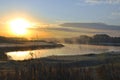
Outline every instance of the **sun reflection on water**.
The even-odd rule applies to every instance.
[[[30,56],[30,51],[17,51],[15,52],[10,52],[6,53],[7,55],[7,57],[8,55],[10,59],[15,60],[23,60],[32,58],[31,54]],[[12,56],[11,57],[11,55],[12,55]]]

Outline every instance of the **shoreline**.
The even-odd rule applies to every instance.
[[[0,60],[4,60],[2,61],[7,60],[8,60],[7,55],[4,53],[8,52],[15,51],[21,51],[30,50],[43,49],[47,49],[58,48],[65,47],[63,46],[65,45],[56,43],[52,44],[54,43],[44,44],[33,44],[33,43],[29,45],[25,44],[20,45],[22,44],[15,46],[10,46],[0,47]]]
[[[49,66],[54,67],[57,65],[60,66],[58,65],[62,65],[71,67],[75,66],[73,67],[93,67],[103,65],[109,64],[113,63],[118,64],[120,63],[120,52],[104,52],[106,53],[96,54],[91,54],[93,53],[89,54],[81,55],[77,55],[61,56],[53,56],[55,55],[46,57],[33,59],[23,60],[12,60],[0,61],[0,71],[2,66],[3,67],[5,68],[3,69],[8,68],[10,67],[11,69],[13,65],[15,67],[20,67],[20,66],[33,64],[35,65],[39,65],[38,63],[46,64],[44,65],[51,67]],[[5,66],[8,65],[10,66]]]
[[[49,45],[31,45],[25,46],[21,46],[7,47],[0,47],[0,50],[3,51],[7,52],[10,51],[18,51],[31,50],[42,49],[55,48],[60,48],[65,46],[62,44],[51,44]]]

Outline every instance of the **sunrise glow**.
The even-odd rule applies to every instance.
[[[23,35],[27,33],[27,28],[31,27],[30,26],[30,22],[27,21],[27,20],[20,18],[12,20],[9,22],[9,24],[11,30],[14,34]]]

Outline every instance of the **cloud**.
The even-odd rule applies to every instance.
[[[86,3],[91,3],[95,4],[101,2],[98,0],[85,0]]]
[[[102,33],[107,34],[108,34],[112,36],[119,36],[120,34],[119,30],[120,32],[120,26],[113,25],[109,25],[104,23],[62,23],[64,24],[60,24],[59,26],[43,27],[39,26],[37,27],[29,28],[29,30],[33,31],[37,31],[41,32],[41,31],[45,32],[49,32],[52,33],[57,36],[59,35],[59,36],[63,35],[62,36],[66,35],[70,36],[71,34],[75,34],[71,36],[74,36],[76,35],[87,34],[85,35],[89,34],[87,35],[100,34],[104,34]]]
[[[72,32],[80,32],[80,30],[71,29],[67,28],[46,28],[49,30],[54,30],[59,31]]]
[[[80,28],[94,29],[105,30],[120,30],[120,26],[114,25],[110,25],[102,23],[62,23],[64,24],[60,24],[60,26],[67,27]]]
[[[94,4],[98,4],[102,3],[107,4],[119,4],[120,2],[120,0],[85,0],[86,3]]]
[[[80,32],[80,30],[78,30],[67,28],[58,27],[54,27],[48,28],[49,27],[45,28],[37,27],[39,28],[29,28],[29,30],[34,30],[38,31],[45,30],[45,31],[48,30],[52,31],[50,30],[55,31],[59,31],[72,32]]]
[[[110,13],[107,17],[106,15],[106,19],[113,21],[114,21],[118,24],[119,23],[120,15],[120,11],[118,11]]]
[[[31,28],[30,30],[40,31],[53,32],[58,32],[55,34],[59,33],[63,33],[61,34],[66,33],[64,34],[69,33],[73,34],[73,33],[81,35],[79,34],[104,34],[102,33],[107,34],[108,34],[116,36],[120,35],[119,30],[120,30],[120,26],[118,30],[118,28],[116,29],[110,28],[112,29],[106,28],[105,26],[107,26],[107,24],[99,23],[68,23],[66,24],[65,22],[63,25],[62,23],[60,27],[51,27],[47,28],[49,27],[45,28],[46,27],[42,28],[43,27]],[[78,24],[81,24],[83,26],[78,26]],[[100,28],[98,27],[102,26],[104,26],[102,27]],[[104,29],[103,27],[105,27]]]
[[[120,12],[113,12],[112,15],[115,16],[120,16]]]

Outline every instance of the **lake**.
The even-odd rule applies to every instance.
[[[38,58],[50,56],[57,55],[59,56],[64,55],[80,55],[93,53],[96,54],[107,52],[114,51],[120,51],[120,47],[116,46],[104,46],[90,45],[73,44],[65,44],[64,43],[65,47],[52,49],[42,49],[38,50],[24,51],[19,51],[9,52],[5,53],[9,56],[10,59],[15,60],[22,60],[34,58]]]

